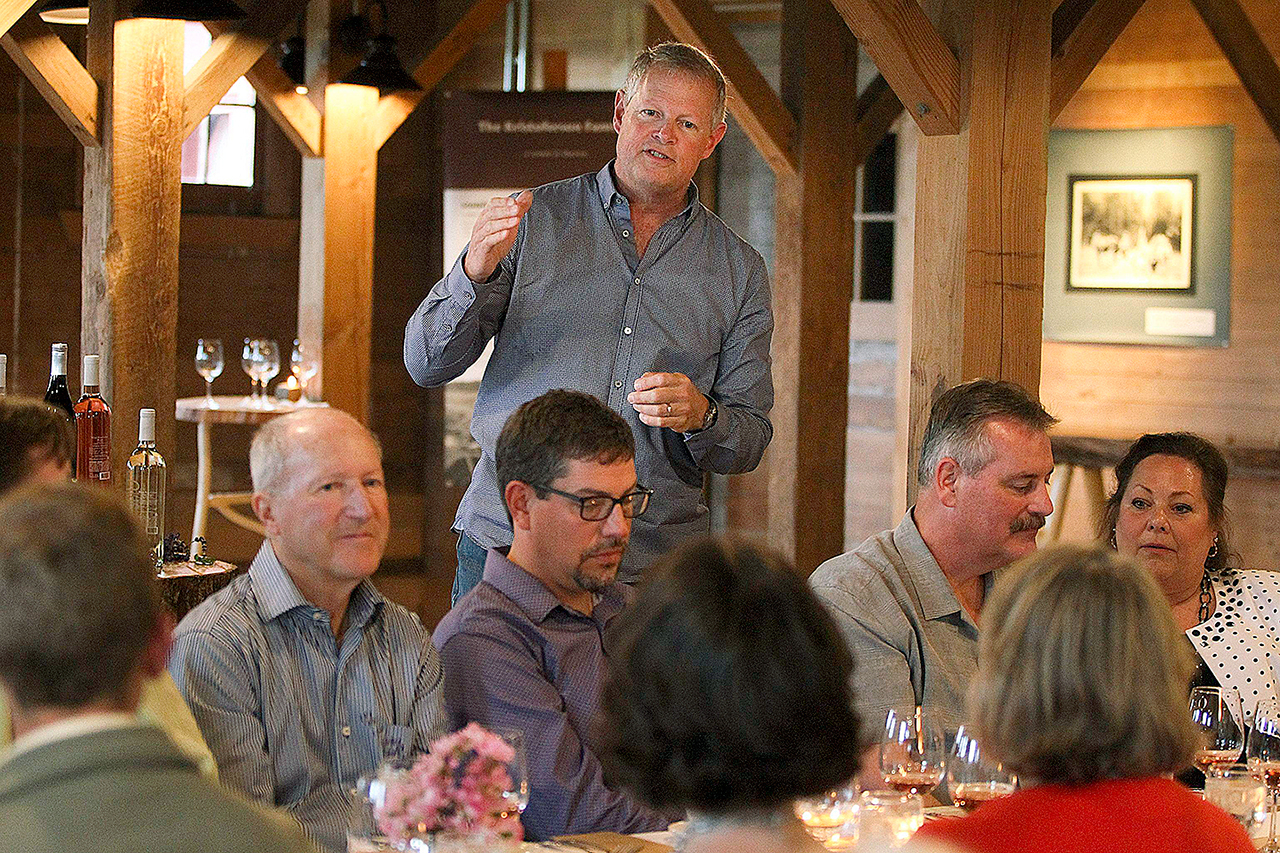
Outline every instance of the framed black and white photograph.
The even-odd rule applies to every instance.
[[[1070,229],[1067,288],[1072,289],[1102,289],[1194,291],[1193,262],[1196,175],[1124,177],[1102,177],[1073,175],[1068,178],[1070,198]]]
[[[1230,341],[1233,129],[1223,126],[1129,130],[1056,130],[1050,131],[1045,230],[1044,338],[1053,341],[1205,347],[1226,347]]]

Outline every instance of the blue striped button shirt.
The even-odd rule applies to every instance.
[[[247,573],[191,611],[178,626],[168,669],[187,701],[218,764],[221,782],[257,801],[287,810],[322,847],[344,851],[349,791],[360,776],[377,767],[388,744],[422,749],[445,731],[441,663],[429,635],[414,614],[383,597],[367,579],[352,592],[340,645],[333,636],[328,612],[306,601],[276,557],[269,542],[264,543]]]
[[[774,402],[769,353],[773,325],[768,274],[761,256],[700,204],[691,184],[687,208],[658,228],[641,259],[636,252],[628,200],[616,189],[610,163],[598,172],[536,188],[514,244],[489,282],[474,284],[462,269],[462,259],[435,285],[407,323],[404,347],[405,366],[419,385],[434,387],[459,375],[478,358],[489,338],[495,338],[493,354],[481,382],[470,429],[483,451],[454,523],[485,548],[511,544],[511,534],[493,462],[496,439],[507,417],[523,403],[553,388],[568,388],[593,394],[626,419],[635,436],[638,481],[656,491],[646,513],[634,521],[631,543],[619,572],[622,581],[634,581],[650,561],[686,536],[707,531],[710,525],[702,499],[703,472],[738,473],[755,469],[773,433],[767,415]],[[643,424],[626,397],[645,372],[680,372],[719,405],[716,423],[707,430],[685,434]]]

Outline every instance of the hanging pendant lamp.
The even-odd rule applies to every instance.
[[[194,21],[237,20],[247,17],[246,11],[230,0],[138,0],[127,15],[122,17],[176,19]]]
[[[369,39],[365,56],[357,67],[340,79],[339,83],[375,87],[382,94],[398,91],[419,91],[423,87],[405,71],[395,51],[396,40],[387,32],[387,10],[384,0],[375,0],[370,5],[377,5],[381,8],[382,16],[381,32]]]

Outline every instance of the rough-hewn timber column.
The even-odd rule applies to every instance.
[[[1012,380],[1038,394],[1040,377],[1044,234],[1050,68],[1050,5],[1042,0],[983,0],[972,3],[971,31],[953,39],[963,67],[968,66],[968,119],[958,136],[921,137],[918,150],[914,292],[912,315],[910,460],[915,460],[931,400],[953,383],[981,376]],[[915,480],[908,476],[908,499],[914,502]],[[950,2],[942,11],[954,14],[962,2]]]
[[[168,449],[174,446],[175,367],[183,105],[183,22],[132,18],[115,24],[113,3],[95,4],[89,33],[88,69],[97,81],[103,102],[99,107],[101,148],[86,149],[82,281],[82,352],[101,354],[104,393],[113,407],[113,477],[123,483],[124,463],[136,442],[138,409],[151,406],[157,410],[157,444]]]
[[[773,367],[776,400],[772,415],[775,432],[769,452],[769,543],[789,556],[803,575],[843,549],[845,461],[848,384],[849,306],[852,285],[854,180],[856,167],[849,156],[853,145],[858,45],[828,0],[786,0],[783,5],[782,98],[799,118],[799,171],[794,175],[779,174],[776,186],[777,239],[775,252]]]

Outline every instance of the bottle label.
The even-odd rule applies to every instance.
[[[110,449],[110,437],[105,435],[96,435],[91,438],[87,466],[90,479],[105,480],[110,480],[111,476]]]

